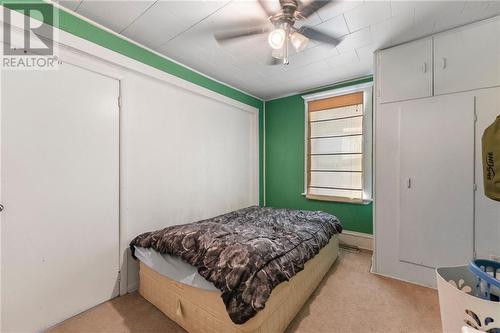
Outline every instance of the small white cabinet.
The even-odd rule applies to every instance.
[[[468,26],[434,37],[434,91],[435,95],[496,86],[500,85],[500,20],[482,22],[476,25]]]
[[[382,73],[379,79],[378,84],[380,102],[382,103],[412,99],[432,96],[432,39],[428,38],[378,52],[378,73]]]

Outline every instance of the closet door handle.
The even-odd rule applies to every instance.
[[[422,66],[422,72],[425,73],[427,72],[427,64],[425,61]]]
[[[441,61],[441,65],[442,69],[446,69],[447,63],[447,59],[444,57],[442,57]]]
[[[411,178],[408,178],[407,181],[407,188],[410,189],[412,184]]]

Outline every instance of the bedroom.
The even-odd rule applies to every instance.
[[[500,82],[500,1],[402,1],[222,0],[204,1],[3,0],[0,7],[2,50],[0,128],[1,332],[367,332],[500,332],[500,288],[496,273],[500,267]]]

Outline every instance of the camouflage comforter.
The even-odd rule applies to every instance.
[[[336,217],[323,212],[254,207],[250,207],[209,219],[189,224],[173,226],[139,235],[129,244],[133,254],[134,246],[154,249],[159,252],[177,256],[197,268],[201,275],[221,290],[224,304],[232,321],[237,324],[243,324],[263,308],[273,289],[280,283],[289,279],[304,268],[304,264],[318,253],[320,249],[326,245],[333,234],[339,233],[343,230]]]

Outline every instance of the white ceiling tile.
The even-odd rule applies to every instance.
[[[325,44],[321,44],[317,46],[303,51],[299,53],[293,54],[290,57],[290,63],[287,67],[291,68],[295,67],[299,67],[336,55],[340,54],[337,48],[330,45]]]
[[[120,1],[84,0],[80,5],[77,10],[78,13],[99,23],[116,32],[120,32],[151,6],[155,1]]]
[[[392,16],[414,14],[415,10],[415,6],[417,1],[407,1],[395,0],[391,0],[390,5],[391,3],[391,12]]]
[[[496,0],[497,1],[490,1],[490,3],[487,8],[487,12],[491,15],[500,15],[500,1]]]
[[[324,22],[315,27],[316,28],[321,31],[333,35],[331,36],[340,37],[350,34],[346,23],[343,16],[342,15],[331,18],[327,21]]]
[[[438,20],[445,16],[455,16],[460,15],[463,10],[465,6],[465,1],[417,1],[415,4],[415,18],[416,22],[425,21],[431,19]]]
[[[209,17],[207,20],[210,26],[217,28],[224,28],[237,27],[246,24],[248,21],[253,23],[258,22],[262,23],[269,22],[265,12],[256,1],[240,0],[234,0]],[[193,2],[197,3],[200,1],[195,1]],[[203,22],[204,25],[207,22]]]
[[[347,11],[344,15],[348,26],[350,31],[356,31],[363,28],[386,19],[391,16],[391,7],[389,1],[368,1],[357,7],[351,10]]]
[[[336,82],[340,82],[358,78],[367,76],[373,74],[373,71],[368,67],[359,65],[352,69],[347,70],[340,68],[337,69],[332,72],[332,76],[334,80],[332,80],[330,84]]]
[[[336,69],[340,67],[342,67],[345,69],[350,67],[354,67],[359,64],[360,61],[355,51],[354,50],[349,52],[339,54],[339,55],[332,57],[326,59],[327,64],[331,67]]]
[[[339,1],[333,1],[332,4],[326,6],[321,9],[317,12],[322,21],[326,21],[332,18],[343,14],[348,11],[353,9],[363,4],[363,1],[347,0]]]
[[[464,8],[462,12],[462,15],[475,17],[480,17],[486,14],[487,9],[492,1],[467,1]]]
[[[280,74],[279,80],[287,82],[288,81],[299,81],[307,77],[315,75],[323,75],[328,72],[331,68],[324,60],[320,60],[320,61],[312,63],[302,67],[296,69],[290,70]]]
[[[78,7],[82,1],[83,0],[63,0],[59,1],[55,1],[64,7],[73,11],[75,11]]]
[[[407,4],[408,8],[413,7],[413,25],[410,26],[404,23],[404,20],[394,27],[393,35],[387,43],[387,39],[381,42],[381,46],[385,47],[405,42],[426,36],[446,29],[452,26],[456,26],[462,19],[462,12],[465,6],[465,1],[414,1]],[[411,11],[406,11],[400,8],[400,19],[406,15],[412,15]],[[403,6],[398,0],[391,3],[394,11],[395,6]],[[403,23],[403,27],[399,26]]]
[[[393,41],[398,40],[402,36],[406,35],[409,31],[413,29],[414,21],[414,17],[413,10],[409,12],[403,12],[400,14],[392,17],[381,22],[375,24],[370,27],[372,40],[381,48],[389,46]]]
[[[373,62],[360,62],[360,64],[351,70],[351,71],[343,73],[344,77],[344,80],[348,79],[352,79],[356,78],[363,77],[370,75],[373,75],[374,71],[373,70]]]
[[[358,48],[355,50],[360,60],[360,62],[365,63],[373,63],[374,52],[379,49],[377,45],[375,44],[371,44],[360,48]]]
[[[466,24],[466,23],[476,21],[494,16],[500,14],[500,5],[495,12],[494,5],[499,3],[500,1],[469,1],[465,3],[461,12],[457,14],[459,8],[457,8],[453,11],[449,12],[449,11],[444,12],[436,21],[434,32],[438,32]]]
[[[415,4],[415,27],[421,31],[429,34],[442,31],[458,24],[461,19],[461,15],[465,6],[465,1],[417,1]]]
[[[338,76],[340,72],[336,69],[332,69],[328,72],[328,76],[323,75],[321,74],[304,78],[301,86],[298,86],[294,89],[297,91],[308,91],[322,87],[328,86],[334,83],[344,80]]]
[[[145,13],[123,31],[124,35],[130,38],[138,41],[152,48],[156,48],[165,43],[179,34],[185,31],[225,5],[228,1],[158,1]]]
[[[433,20],[428,22],[420,22],[420,24],[415,23],[411,28],[405,31],[398,32],[392,40],[387,44],[381,45],[380,47],[387,47],[399,44],[410,41],[427,36],[433,33],[435,24]]]
[[[372,43],[372,35],[371,31],[369,27],[362,29],[350,34],[343,38],[341,42],[337,47],[340,53],[352,51],[356,48],[359,48]]]
[[[449,15],[451,16],[446,15],[435,21],[434,28],[431,33],[437,33],[456,27],[463,25],[463,20],[462,16],[458,15],[457,16]]]

